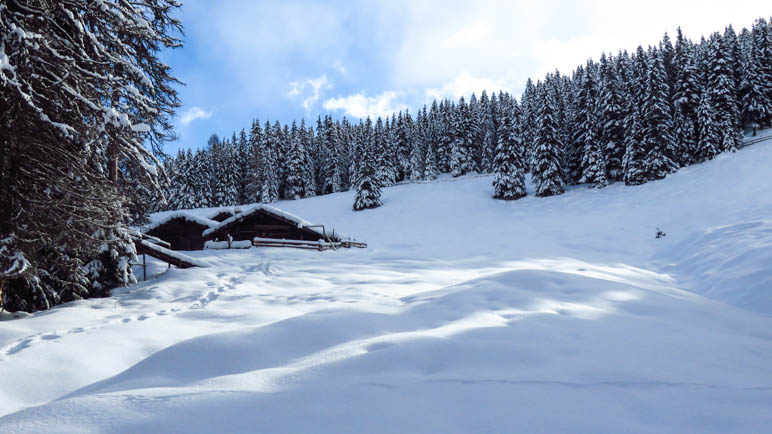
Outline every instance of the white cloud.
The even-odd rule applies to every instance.
[[[407,109],[408,106],[403,102],[397,100],[404,97],[403,92],[387,91],[373,97],[369,97],[360,92],[349,96],[333,98],[326,100],[323,104],[324,109],[332,111],[341,110],[347,115],[356,118],[362,119],[368,117],[373,118],[390,116],[393,113]]]
[[[295,98],[306,93],[308,95],[302,100],[302,105],[306,111],[309,111],[319,99],[323,89],[331,88],[332,86],[326,75],[319,76],[320,77],[294,81],[289,83],[290,89],[287,95],[291,98]]]
[[[675,2],[668,0],[651,0],[647,2],[622,2],[615,0],[590,0],[582,2],[515,0],[498,1],[494,0],[443,0],[441,7],[435,2],[381,2],[379,14],[395,16],[393,32],[401,36],[383,53],[391,62],[391,82],[386,85],[392,89],[415,89],[422,93],[438,92],[445,95],[467,92],[463,83],[478,80],[478,84],[506,85],[517,94],[522,91],[527,78],[542,79],[547,72],[557,69],[567,74],[591,57],[597,60],[603,51],[616,53],[619,49],[634,50],[637,45],[657,44],[666,30],[673,39],[676,27],[680,25],[688,37],[695,38],[712,31],[722,30],[726,24],[733,23],[737,32],[741,26],[750,26],[754,18],[763,14],[760,1],[737,1],[729,3],[718,0],[705,0],[701,2]]]
[[[207,119],[211,117],[213,113],[202,108],[197,106],[193,106],[183,112],[180,118],[180,123],[183,125],[188,125],[193,121],[197,119]]]
[[[441,100],[446,98],[457,99],[462,96],[468,99],[473,92],[479,97],[482,90],[486,90],[489,94],[503,90],[508,92],[522,85],[511,78],[506,77],[498,80],[494,80],[487,78],[471,76],[471,74],[464,72],[451,81],[444,84],[440,87],[436,88],[427,88],[425,92],[427,102],[434,99]]]
[[[341,75],[345,75],[346,73],[346,69],[342,62],[340,60],[336,60],[333,64],[333,68],[337,70]]]

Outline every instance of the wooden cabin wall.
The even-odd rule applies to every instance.
[[[174,219],[146,233],[161,239],[170,243],[172,250],[202,250],[204,246],[204,239],[201,233],[209,227],[182,219]]]

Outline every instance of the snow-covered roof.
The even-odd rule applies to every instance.
[[[218,215],[222,213],[236,214],[242,211],[245,208],[241,206],[223,206],[221,207],[207,208],[205,214],[204,214],[207,218],[212,219]]]
[[[148,232],[172,220],[181,218],[187,221],[196,223],[210,228],[214,228],[220,224],[213,220],[196,215],[187,211],[174,211],[165,213],[162,217],[155,219],[150,223],[144,227],[144,232]]]
[[[318,228],[308,227],[309,226],[313,226],[314,224],[295,215],[269,205],[263,204],[254,204],[243,207],[240,207],[241,212],[236,214],[213,227],[211,227],[203,232],[203,236],[206,236],[224,227],[241,220],[261,210],[273,215],[275,215],[295,223],[298,228],[305,228],[321,235],[324,235],[323,231]]]

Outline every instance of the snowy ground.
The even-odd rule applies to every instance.
[[[103,299],[77,302],[0,325],[0,432],[446,432],[765,432],[772,421],[772,140],[679,171],[665,180],[631,188],[616,184],[602,190],[575,188],[558,197],[503,202],[491,200],[491,177],[471,177],[428,184],[399,185],[384,190],[382,209],[352,212],[353,192],[278,204],[279,208],[368,242],[370,248],[320,252],[283,249],[218,250],[189,253],[213,265],[207,269],[167,270],[154,262],[149,271],[157,277]],[[668,235],[655,240],[657,227]]]

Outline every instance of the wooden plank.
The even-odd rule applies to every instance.
[[[146,254],[161,260],[178,268],[188,268],[197,267],[198,265],[168,254],[159,249],[153,248],[151,243],[146,244],[136,240],[134,242],[137,253]]]
[[[252,244],[256,247],[283,247],[307,249],[320,250],[325,250],[334,249],[338,244],[324,242],[299,240],[276,239],[255,237]]]
[[[349,248],[353,247],[360,248],[367,248],[367,244],[362,242],[348,241],[341,241],[340,243],[342,247]]]

